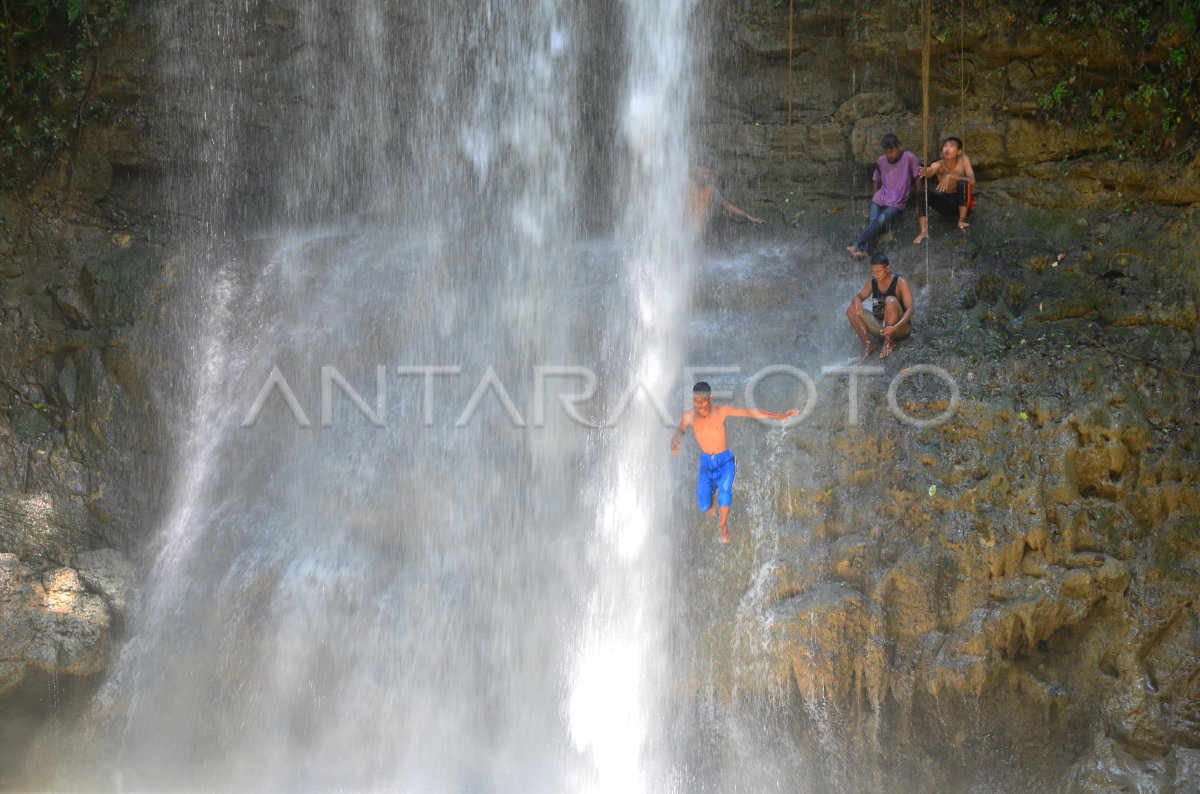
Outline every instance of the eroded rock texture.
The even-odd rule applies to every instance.
[[[997,295],[996,304],[964,310],[933,301],[920,343],[905,345],[874,386],[862,386],[860,424],[849,426],[845,410],[818,412],[775,452],[758,447],[751,455],[770,457],[747,482],[749,510],[770,511],[739,523],[746,545],[723,556],[694,550],[682,575],[687,598],[703,601],[690,618],[709,627],[696,652],[690,686],[765,715],[789,709],[805,715],[796,731],[808,747],[840,747],[837,753],[813,750],[812,764],[845,787],[886,788],[885,768],[918,786],[987,786],[1035,790],[1040,779],[1071,780],[1072,791],[1106,790],[1140,774],[1164,791],[1189,770],[1188,752],[1197,744],[1200,619],[1195,603],[1200,572],[1200,467],[1194,378],[1151,361],[1155,349],[1190,348],[1195,325],[1176,331],[1159,328],[1134,342],[1100,319],[1018,321]],[[932,418],[949,410],[948,376],[959,386],[961,403],[949,421],[922,428],[903,422],[883,398],[887,379],[935,360],[944,375],[909,375],[895,402],[906,418]],[[847,405],[845,378],[819,381],[821,404]],[[706,539],[709,523],[697,520],[697,538]],[[1171,317],[1188,316],[1187,305],[1175,305]]]
[[[1196,595],[1200,594],[1200,457],[1196,245],[1197,153],[1176,136],[1162,141],[1173,166],[1152,178],[1109,155],[1117,129],[1098,124],[1087,131],[1043,122],[1036,102],[1082,63],[1119,85],[1127,67],[1118,51],[1027,29],[1022,20],[997,7],[937,20],[929,141],[960,135],[975,165],[981,198],[969,234],[958,236],[943,225],[929,260],[910,246],[916,223],[904,223],[882,242],[920,297],[921,328],[860,400],[863,413],[856,427],[846,422],[847,380],[820,380],[821,403],[843,406],[843,414],[815,415],[751,486],[773,513],[742,525],[753,541],[719,561],[702,550],[687,557],[681,576],[688,619],[704,626],[684,687],[701,701],[738,704],[758,720],[797,737],[807,769],[836,789],[1170,791],[1194,788],[1200,640]],[[915,152],[922,148],[919,16],[915,7],[888,4],[869,10],[836,3],[797,4],[789,25],[789,4],[727,3],[713,13],[719,31],[699,134],[724,170],[729,193],[760,214],[829,242],[831,268],[772,285],[752,276],[733,293],[698,284],[700,310],[738,314],[764,309],[758,292],[793,312],[795,324],[765,332],[737,363],[779,348],[806,367],[821,351],[810,350],[813,283],[843,270],[837,256],[861,225],[880,136],[893,131]],[[953,420],[924,430],[903,424],[882,402],[887,380],[904,367],[935,362],[962,390]],[[921,375],[900,392],[900,407],[928,418],[948,409],[947,384]],[[1147,59],[1162,59],[1171,41],[1148,42]]]

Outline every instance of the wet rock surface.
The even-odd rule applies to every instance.
[[[0,356],[0,510],[0,700],[5,704],[0,736],[0,785],[12,782],[3,775],[15,773],[34,724],[72,710],[105,671],[124,626],[134,586],[133,560],[154,519],[161,481],[156,473],[166,449],[152,384],[160,374],[159,348],[150,342],[160,321],[154,286],[164,270],[152,246],[139,245],[103,218],[61,220],[32,207],[0,199],[0,234],[12,253],[4,279],[0,320],[10,344]]]
[[[868,9],[832,2],[767,4],[730,0],[711,5],[712,49],[706,60],[707,92],[696,126],[701,146],[723,172],[729,194],[741,198],[746,209],[775,223],[798,223],[818,205],[870,197],[872,168],[883,133],[898,133],[904,147],[937,160],[941,139],[952,134],[964,140],[989,206],[1017,204],[1054,210],[1145,202],[1184,207],[1200,201],[1200,163],[1194,146],[1166,134],[1154,149],[1164,168],[1147,168],[1138,160],[1116,155],[1115,136],[1132,134],[1138,123],[1132,119],[1119,131],[1113,124],[1076,125],[1047,123],[1039,116],[1039,103],[1066,77],[1085,64],[1088,74],[1111,86],[1123,86],[1128,73],[1118,46],[1088,47],[1079,39],[1028,26],[1025,18],[995,5],[936,18],[931,56],[930,113],[927,127],[923,113],[921,8],[902,3],[882,3]],[[1144,55],[1147,62],[1162,63],[1173,41],[1163,36]]]
[[[740,239],[714,251],[697,287],[702,318],[724,294],[723,313],[693,330],[691,358],[742,369],[722,382],[741,403],[750,373],[780,362],[813,376],[817,408],[792,430],[738,428],[739,489],[733,547],[715,545],[715,526],[680,509],[682,612],[703,638],[688,651],[690,695],[729,703],[730,714],[793,715],[785,725],[808,763],[847,790],[883,790],[895,779],[920,790],[1043,790],[1048,779],[1073,791],[1114,791],[1134,780],[1167,792],[1198,741],[1196,713],[1200,628],[1194,600],[1200,586],[1199,377],[1196,368],[1196,282],[1170,232],[1108,251],[1114,240],[1135,240],[1138,228],[1175,229],[1192,211],[1149,209],[1132,218],[1118,211],[1046,231],[980,223],[965,234],[942,229],[928,255],[910,245],[916,221],[903,224],[887,244],[897,271],[911,278],[919,305],[915,331],[891,359],[854,364],[861,347],[839,310],[870,275],[838,245],[857,227],[829,210],[824,221],[796,231],[779,254],[748,229],[732,230]],[[806,387],[795,384],[757,397],[772,410],[807,401]],[[762,304],[745,282],[789,300]],[[758,251],[730,265],[728,253],[741,245]],[[853,399],[846,365],[861,366]]]

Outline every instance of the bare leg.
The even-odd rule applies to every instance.
[[[874,350],[873,338],[861,316],[861,309],[855,312],[854,307],[858,305],[856,301],[847,312],[847,317],[853,329],[864,345],[863,353],[859,359],[865,361]]]
[[[731,541],[731,537],[727,527],[728,517],[731,508],[723,505],[720,509],[720,519],[721,541],[723,544],[727,544]]]
[[[971,207],[959,205],[959,229],[966,229],[970,223],[967,223],[967,212],[971,212]]]
[[[913,242],[914,245],[919,245],[928,238],[928,222],[926,217],[920,216],[919,218],[920,230]]]
[[[884,325],[888,327],[894,326],[903,314],[898,300],[894,297],[889,296],[885,300],[884,315]],[[895,344],[891,337],[884,335],[883,339],[884,343],[883,348],[880,354],[881,359],[887,358],[895,351]]]

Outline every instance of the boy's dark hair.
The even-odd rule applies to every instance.
[[[886,253],[880,252],[875,252],[872,256],[870,262],[872,265],[877,264],[886,265],[890,267],[890,262]]]
[[[707,382],[701,381],[695,384],[693,388],[693,394],[711,394],[711,387]]]
[[[942,141],[942,145],[948,142],[954,142],[961,151],[964,147],[963,141],[959,138],[955,136],[949,136]]]
[[[884,150],[900,147],[900,141],[897,135],[893,133],[888,133],[883,136],[881,145]]]

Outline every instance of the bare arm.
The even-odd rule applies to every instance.
[[[915,313],[915,300],[912,294],[908,279],[902,278],[898,287],[898,291],[905,306],[905,311],[897,323],[911,320]]]
[[[727,200],[722,202],[722,209],[729,214],[752,223],[760,224],[764,222],[762,219],[749,214],[737,207]]]
[[[863,301],[872,294],[870,281],[854,296],[851,302],[851,310],[857,312],[862,310]]]
[[[974,185],[976,180],[971,163],[968,157],[964,154],[960,158],[962,164],[961,175],[959,178],[965,181],[970,185]]]
[[[799,409],[793,409],[785,413],[780,413],[770,412],[753,409],[725,407],[723,412],[726,417],[742,417],[760,419],[785,420],[799,414]]]
[[[689,410],[683,413],[680,422],[671,439],[671,450],[673,454],[678,455],[680,451],[680,442],[685,435],[689,427],[691,427],[693,418],[693,412]]]

